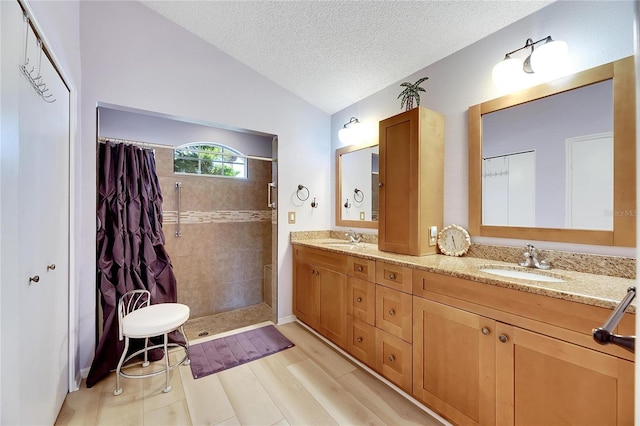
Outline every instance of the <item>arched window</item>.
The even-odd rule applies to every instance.
[[[241,178],[247,178],[247,162],[245,157],[239,152],[223,145],[214,143],[200,142],[183,145],[174,149],[174,172],[192,174]]]

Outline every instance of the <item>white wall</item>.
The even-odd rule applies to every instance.
[[[95,284],[95,120],[97,104],[118,105],[190,119],[199,123],[220,123],[233,127],[279,135],[278,275],[278,314],[280,318],[291,315],[292,271],[289,232],[293,230],[329,229],[332,205],[330,201],[330,117],[326,114],[137,2],[91,2],[80,3],[80,25],[82,68],[82,100],[83,122],[79,172],[82,177],[79,190],[83,201],[80,241],[81,249],[78,264],[81,269],[80,308],[80,363],[83,368],[90,364],[94,352]],[[292,203],[298,183],[304,184],[319,201],[319,208],[311,209],[308,203],[298,208]],[[297,212],[297,224],[288,226],[286,216],[289,210]]]
[[[634,1],[558,1],[523,19],[430,66],[425,68],[333,115],[331,135],[333,150],[342,146],[337,137],[338,131],[353,115],[366,125],[376,129],[381,119],[400,113],[400,100],[396,99],[401,90],[399,84],[405,81],[413,82],[426,75],[430,79],[421,85],[427,92],[421,96],[421,105],[445,114],[445,225],[453,223],[468,227],[468,132],[467,107],[507,94],[494,86],[491,79],[491,69],[506,53],[524,45],[526,38],[539,39],[550,35],[555,39],[567,41],[569,48],[569,66],[567,71],[571,73],[584,70],[634,54],[633,33]],[[539,242],[538,246],[544,248],[607,254],[617,254],[635,257],[635,249],[546,242]],[[525,241],[471,236],[474,242],[518,246],[524,246]],[[534,76],[530,79],[530,85],[542,82]],[[425,40],[424,48],[429,49],[429,41]]]

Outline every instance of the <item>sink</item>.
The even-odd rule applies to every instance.
[[[486,267],[480,267],[479,270],[486,273],[505,277],[529,280],[543,282],[552,282],[556,283],[565,282],[564,279],[554,276],[548,273],[544,273],[532,270],[533,271],[527,271],[520,269],[510,269],[507,267],[494,267],[488,266]]]

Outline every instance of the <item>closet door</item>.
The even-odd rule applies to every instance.
[[[53,424],[68,390],[69,202],[69,91],[45,54],[40,56],[34,33],[29,29],[27,52],[31,66],[40,63],[40,75],[55,102],[47,104],[18,69],[24,58],[25,24],[17,2],[2,2],[0,14],[2,21],[2,125],[8,122],[13,131],[8,135],[3,132],[2,149],[8,148],[13,156],[13,167],[7,171],[3,158],[2,183],[2,341],[7,342],[2,348],[2,424]],[[4,49],[7,39],[18,45],[19,49]],[[9,271],[3,270],[9,258],[13,261]],[[15,255],[6,252],[9,245],[14,247]],[[8,234],[11,241],[5,241],[5,231],[12,229]]]

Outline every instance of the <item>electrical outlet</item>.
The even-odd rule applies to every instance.
[[[436,243],[437,236],[438,234],[438,230],[437,226],[432,226],[431,228],[430,226],[429,244],[430,246],[434,246]]]
[[[295,224],[296,220],[296,215],[295,211],[292,211],[288,212],[288,223],[291,224]]]
[[[365,212],[360,212],[360,220],[365,220]]]

